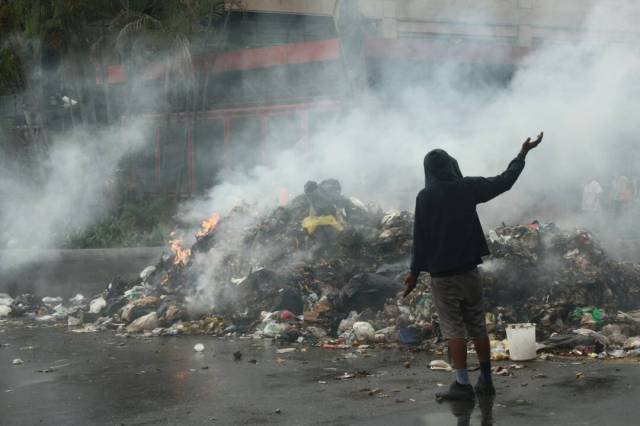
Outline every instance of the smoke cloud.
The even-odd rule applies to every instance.
[[[545,131],[545,142],[529,155],[524,173],[512,191],[479,210],[486,225],[534,219],[562,221],[579,207],[582,185],[586,179],[596,177],[605,185],[617,174],[633,174],[639,156],[633,148],[639,111],[637,75],[640,63],[637,47],[623,39],[616,43],[604,42],[615,31],[633,28],[640,6],[633,2],[616,2],[615,10],[609,3],[600,2],[584,17],[582,37],[567,42],[544,44],[538,47],[519,64],[508,84],[489,84],[481,79],[469,80],[468,66],[450,63],[434,65],[427,82],[415,87],[408,85],[389,102],[386,93],[372,91],[345,108],[336,120],[324,123],[318,131],[292,149],[272,154],[266,163],[247,172],[227,171],[205,199],[184,206],[183,215],[188,220],[195,221],[208,216],[213,211],[226,211],[243,199],[265,207],[275,205],[279,188],[287,187],[294,195],[301,192],[305,181],[334,177],[340,179],[345,193],[382,204],[386,208],[412,209],[415,195],[424,184],[422,159],[429,150],[442,147],[459,160],[463,174],[491,176],[503,171],[526,137]],[[400,80],[408,72],[401,67],[381,74],[382,83]]]
[[[116,173],[123,158],[141,148],[148,139],[146,124],[142,121],[130,120],[126,126],[116,126],[101,130],[79,129],[56,136],[38,161],[29,163],[9,162],[5,154],[0,161],[0,221],[0,234],[8,249],[44,249],[58,246],[70,233],[82,231],[105,217],[117,203]],[[37,251],[21,250],[16,252],[9,250],[1,252],[0,270],[6,270],[22,266],[34,260]]]

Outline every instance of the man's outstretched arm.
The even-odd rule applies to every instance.
[[[476,204],[483,203],[488,201],[509,190],[514,184],[520,175],[525,165],[525,159],[528,152],[538,146],[542,141],[544,134],[541,132],[533,142],[529,137],[523,144],[520,153],[510,163],[506,170],[499,175],[487,178],[481,177],[470,177],[465,179],[471,187]]]

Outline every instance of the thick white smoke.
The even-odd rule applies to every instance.
[[[121,161],[126,155],[136,152],[148,140],[146,125],[141,121],[130,120],[125,126],[116,126],[98,131],[85,129],[78,129],[56,136],[41,160],[32,166],[40,170],[25,170],[24,165],[19,166],[3,160],[0,164],[0,233],[7,248],[30,249],[40,249],[59,246],[60,242],[72,232],[78,232],[99,221],[107,215],[117,202],[116,174]],[[0,258],[0,271],[15,268],[31,262],[38,251],[21,250],[17,251],[5,250]]]
[[[464,90],[457,84],[467,67],[453,64],[440,64],[427,87],[409,87],[400,97],[402,101],[391,106],[375,92],[369,93],[344,112],[337,121],[324,123],[320,130],[295,148],[272,156],[269,165],[256,167],[247,173],[227,173],[222,183],[211,190],[207,198],[185,206],[184,217],[194,221],[206,217],[213,211],[226,211],[242,199],[265,206],[275,205],[279,188],[285,187],[295,194],[301,193],[305,181],[335,177],[342,182],[344,192],[394,208],[412,209],[415,195],[423,185],[422,158],[432,148],[443,148],[458,159],[464,175],[494,175],[502,171],[518,152],[524,139],[544,129],[546,137],[540,148],[530,154],[525,171],[512,191],[481,210],[487,225],[526,219],[562,220],[569,210],[578,208],[582,182],[594,176],[607,181],[621,173],[630,173],[640,156],[630,147],[637,134],[636,118],[640,111],[638,74],[640,61],[637,45],[624,40],[614,43],[603,41],[617,31],[633,28],[640,10],[638,2],[601,2],[586,16],[580,38],[572,41],[544,44],[538,47],[518,65],[513,80],[505,87],[480,87]],[[401,67],[382,77],[398,79],[405,71]]]

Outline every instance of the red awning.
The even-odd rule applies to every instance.
[[[331,39],[319,41],[289,44],[271,47],[254,49],[248,49],[216,55],[202,55],[193,58],[194,68],[198,73],[204,70],[213,62],[213,72],[222,72],[266,68],[286,65],[337,60],[341,54],[338,39]],[[110,65],[107,70],[107,80],[109,84],[122,83],[126,81],[126,74],[122,65]],[[145,70],[143,78],[149,80],[161,78],[164,73],[165,65],[161,63],[153,63]],[[99,85],[102,81],[98,73],[96,81]]]
[[[371,38],[367,40],[366,53],[367,57],[391,59],[403,59],[421,61],[453,61],[483,64],[514,64],[521,60],[532,49],[506,44],[489,44],[471,40],[455,41],[401,38],[396,39]],[[288,44],[264,48],[248,49],[216,55],[201,55],[194,58],[194,69],[199,73],[211,66],[214,72],[224,72],[266,68],[296,64],[337,60],[340,56],[340,46],[338,38],[318,41]],[[126,75],[122,65],[110,65],[107,70],[109,84],[122,83],[126,81]],[[144,79],[151,80],[161,78],[164,74],[164,63],[156,63],[150,65],[144,72]],[[101,78],[97,75],[97,83],[101,84]]]
[[[300,64],[314,62],[329,61],[339,59],[340,51],[339,43],[337,39],[330,39],[321,41],[302,43],[289,44],[265,48],[243,50],[220,55],[216,59],[213,68],[216,72],[263,68],[294,64]]]

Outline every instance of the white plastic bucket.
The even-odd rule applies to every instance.
[[[535,324],[527,323],[521,323],[519,324],[511,324],[507,325],[506,331],[509,348],[510,359],[516,361],[521,361],[532,360],[536,358],[536,347]]]

